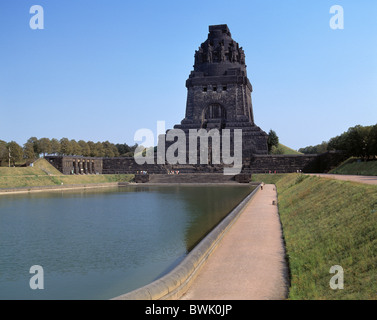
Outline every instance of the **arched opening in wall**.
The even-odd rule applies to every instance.
[[[211,104],[206,107],[203,111],[202,120],[202,128],[211,129],[215,128],[219,129],[223,129],[225,127],[226,121],[226,109],[222,106],[220,104],[214,103],[216,104]]]

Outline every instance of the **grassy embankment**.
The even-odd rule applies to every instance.
[[[377,176],[377,161],[362,161],[361,159],[355,158],[349,158],[349,159],[345,161],[336,168],[330,171],[329,173],[337,174],[356,175],[360,175]]]
[[[254,180],[277,185],[279,211],[283,228],[291,276],[291,284],[289,299],[377,299],[377,186],[326,179],[296,174],[279,175],[255,175]],[[329,273],[330,267],[339,264],[344,270],[344,290],[331,290],[329,283],[330,279],[335,275]]]
[[[303,154],[299,152],[284,145],[280,143],[279,144],[278,149],[281,150],[283,155],[294,155]]]
[[[34,167],[16,167],[14,168],[0,167],[0,188],[15,188],[20,187],[43,186],[63,185],[80,184],[103,183],[114,182],[127,182],[132,180],[134,176],[132,175],[117,174],[111,175],[71,175],[73,176],[63,175],[44,159],[40,159],[34,163]]]

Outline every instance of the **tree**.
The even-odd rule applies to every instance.
[[[325,141],[322,142],[322,143],[316,146],[317,148],[317,153],[320,154],[325,153],[327,151],[328,143]]]
[[[304,148],[300,148],[298,151],[305,154],[321,154],[326,152],[328,148],[328,143],[324,141],[321,144],[313,146],[308,146]]]
[[[278,147],[279,143],[279,139],[276,133],[276,132],[271,129],[269,132],[267,141],[268,147],[268,152],[270,153],[272,149],[273,146]]]
[[[346,133],[346,141],[347,145],[346,150],[350,156],[363,157],[365,157],[366,149],[366,143],[365,130],[359,125],[349,129]]]
[[[71,144],[72,150],[71,154],[73,155],[77,155],[78,156],[82,155],[82,151],[80,146],[76,140],[72,139],[70,142]]]
[[[88,144],[88,143],[83,140],[79,140],[78,143],[81,150],[81,153],[82,155],[87,157],[90,156],[91,152],[90,148]]]
[[[21,146],[16,142],[14,141],[12,141],[7,144],[7,148],[9,152],[10,156],[10,160],[13,164],[14,167],[16,164],[16,162],[22,161],[23,157],[23,150]]]
[[[282,146],[280,145],[277,146],[273,145],[271,149],[270,154],[279,155],[280,155],[284,154],[284,150]]]
[[[345,152],[349,156],[362,157],[367,160],[371,155],[375,155],[376,151],[374,148],[375,139],[373,138],[377,129],[374,129],[375,126],[362,126],[358,125],[350,128],[347,131],[340,135],[330,139],[328,143],[328,150],[340,150]]]
[[[0,165],[1,167],[2,163],[8,160],[8,154],[7,143],[4,141],[0,140]]]
[[[94,142],[92,141],[88,141],[87,144],[90,150],[90,156],[93,157],[97,157],[96,146]]]
[[[46,154],[48,154],[52,152],[52,147],[51,142],[49,138],[42,138],[38,140],[39,148],[40,153],[43,153],[43,157],[45,157]]]
[[[104,151],[104,156],[107,157],[114,157],[119,156],[119,153],[115,145],[109,142],[110,141],[106,141],[102,143]]]
[[[102,143],[101,142],[97,142],[96,144],[95,142],[95,149],[94,149],[97,157],[104,157],[105,155],[105,151]]]
[[[121,154],[121,156],[128,157],[133,157],[135,151],[138,146],[138,144],[136,143],[132,146],[128,146],[127,144],[123,144],[128,147],[128,148],[125,149],[126,152],[123,154]],[[126,151],[128,150],[129,147],[129,150],[130,151]]]
[[[132,151],[131,150],[130,146],[129,146],[125,143],[123,144],[117,144],[115,145],[117,149],[120,156],[124,156],[128,153]]]
[[[27,140],[27,143],[31,143],[33,146],[34,151],[36,159],[37,157],[38,159],[41,152],[39,144],[39,140],[35,137],[32,137]]]
[[[317,149],[316,146],[306,146],[308,147],[301,148],[297,151],[304,154],[315,154],[317,153]]]
[[[368,146],[368,152],[370,155],[377,156],[377,124],[373,126],[372,126],[369,133]]]
[[[346,143],[345,134],[341,135],[331,138],[328,143],[328,148],[327,146],[328,151],[336,151],[334,150],[341,151],[346,151],[347,148]]]
[[[56,154],[60,153],[60,146],[61,148],[60,144],[59,140],[58,140],[54,138],[52,139],[51,140],[51,153]]]
[[[63,155],[71,155],[73,153],[73,149],[71,143],[68,138],[62,138],[60,141],[60,154]]]
[[[27,164],[29,164],[33,162],[36,158],[35,154],[34,149],[33,143],[29,142],[28,142],[24,144],[23,151],[23,157],[26,161]]]
[[[367,158],[369,156],[368,151],[368,138],[371,127],[363,127],[359,125],[349,128],[346,132],[334,138],[330,139],[329,145],[332,149],[339,150],[343,150],[347,155],[352,156],[359,157],[363,157]]]

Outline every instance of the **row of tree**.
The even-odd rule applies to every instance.
[[[350,128],[345,132],[338,136],[332,138],[327,142],[322,142],[322,144],[315,146],[311,146],[304,148],[299,149],[299,152],[306,153],[322,153],[328,151],[337,150],[344,151],[348,156],[352,156],[359,157],[366,159],[373,158],[377,155],[377,124],[372,126],[364,126],[358,125]]]
[[[309,146],[302,148],[301,148],[297,151],[306,154],[319,154],[324,153],[328,151],[328,142],[324,141],[322,143],[314,146]]]
[[[138,145],[137,144],[130,146],[125,143],[123,144],[113,144],[108,141],[102,142],[98,142],[79,140],[79,141],[63,138],[59,140],[55,139],[43,138],[39,139],[35,137],[31,137],[22,147],[16,141],[7,142],[0,140],[0,165],[7,163],[15,164],[23,161],[27,163],[31,163],[42,155],[44,156],[48,154],[63,155],[71,155],[97,157],[133,156],[134,151]]]

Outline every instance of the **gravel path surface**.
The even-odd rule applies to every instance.
[[[224,237],[219,245],[211,255],[186,293],[182,296],[181,300],[249,300],[286,299],[288,292],[288,270],[285,259],[285,252],[281,225],[277,205],[272,205],[273,200],[277,204],[277,194],[274,185],[265,185],[248,204],[241,215]]]

